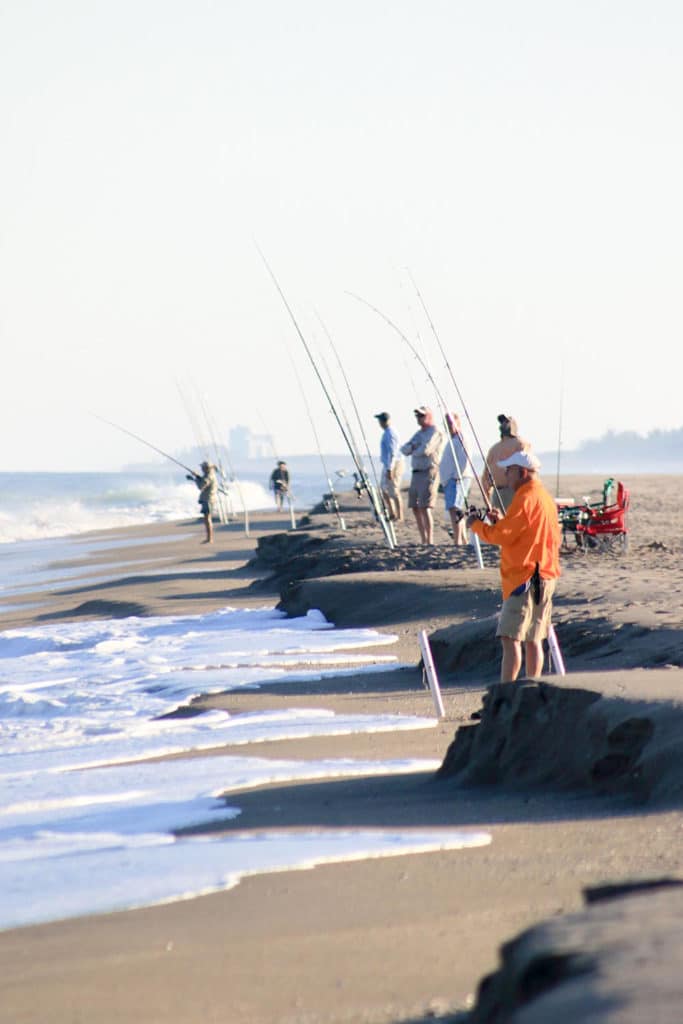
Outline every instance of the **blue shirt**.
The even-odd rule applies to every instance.
[[[390,470],[399,453],[399,441],[398,436],[391,426],[387,426],[382,433],[380,449],[380,460],[382,465],[386,470]]]

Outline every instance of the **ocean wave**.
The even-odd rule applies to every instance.
[[[167,482],[121,475],[107,474],[100,477],[88,474],[43,474],[40,479],[30,474],[13,474],[10,487],[5,486],[0,506],[0,544],[59,537],[140,524],[188,519],[199,515],[196,488],[191,482]],[[222,496],[225,512],[240,515],[245,505],[250,512],[272,507],[272,498],[262,485],[252,481],[243,481],[228,486],[228,495]]]

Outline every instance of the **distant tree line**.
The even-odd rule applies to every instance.
[[[654,430],[646,435],[639,434],[634,431],[608,431],[601,438],[587,440],[580,443],[575,453],[585,459],[627,459],[631,461],[645,461],[683,463],[683,427],[672,430]]]

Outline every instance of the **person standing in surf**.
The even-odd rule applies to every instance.
[[[289,494],[289,485],[290,481],[289,472],[285,462],[280,460],[270,476],[270,488],[273,492],[276,506],[278,510],[282,510],[285,497]]]
[[[216,467],[204,460],[201,464],[201,473],[186,477],[195,483],[199,490],[198,501],[205,526],[206,536],[203,543],[213,543],[213,526],[212,517],[215,504],[218,485],[216,474]]]
[[[412,472],[409,494],[409,506],[413,511],[422,543],[433,546],[433,510],[438,492],[439,476],[439,464],[444,441],[443,436],[434,423],[432,410],[426,406],[419,406],[414,412],[418,425],[418,430],[408,442],[401,447],[401,452],[405,455],[410,455]]]
[[[382,467],[380,486],[389,517],[392,521],[403,521],[403,509],[400,489],[403,472],[403,463],[400,453],[400,447],[398,435],[390,424],[390,416],[386,411],[374,415],[382,429],[382,434],[380,446],[380,460]]]
[[[536,678],[542,674],[544,656],[543,643],[550,629],[553,593],[560,574],[559,554],[561,535],[556,503],[538,478],[539,460],[529,451],[518,451],[497,464],[505,472],[506,484],[514,494],[505,515],[495,508],[488,510],[489,525],[474,514],[468,517],[466,526],[486,542],[501,547],[500,567],[503,601],[496,634],[501,639],[502,649],[501,682],[515,682],[521,669],[523,653],[526,678]]]

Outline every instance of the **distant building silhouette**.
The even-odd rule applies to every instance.
[[[245,460],[259,458],[268,458],[273,455],[274,447],[272,436],[265,434],[255,434],[247,426],[239,425],[230,429],[228,447],[233,457],[238,460]]]

